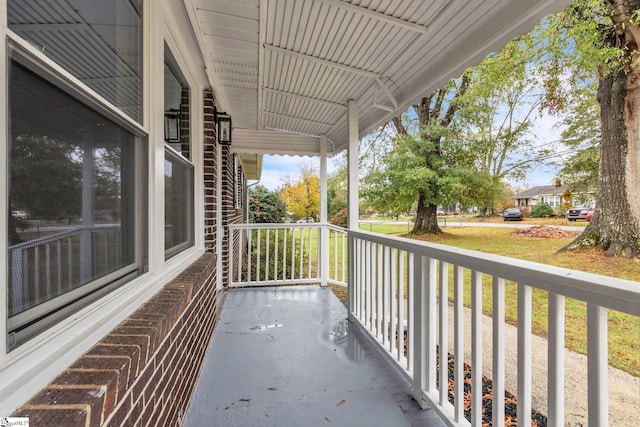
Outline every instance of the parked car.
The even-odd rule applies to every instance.
[[[590,222],[592,220],[594,212],[595,212],[592,208],[587,214],[585,218],[586,221]]]
[[[504,221],[511,220],[515,220],[522,221],[524,217],[523,212],[518,208],[509,208],[504,211],[503,215]]]
[[[566,213],[566,219],[570,221],[586,220],[587,216],[589,212],[593,212],[594,208],[592,207],[585,206],[581,207],[573,207],[569,209]]]
[[[307,218],[302,218],[295,222],[298,223],[314,223],[315,221],[313,217],[305,217]]]

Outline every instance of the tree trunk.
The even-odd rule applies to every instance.
[[[438,234],[442,233],[437,221],[437,206],[425,202],[426,198],[425,192],[420,192],[418,202],[414,227],[410,234],[420,235],[425,234]]]
[[[598,191],[596,199],[596,211],[592,221],[583,232],[568,248],[595,247],[606,251],[607,256],[621,255],[628,258],[640,255],[640,209],[639,202],[640,186],[638,180],[640,169],[640,110],[640,87],[629,86],[630,76],[623,70],[617,70],[599,81],[598,98],[601,109],[602,130],[601,151]]]

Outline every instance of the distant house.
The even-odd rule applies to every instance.
[[[515,195],[508,197],[514,200],[516,206],[526,213],[531,213],[532,207],[540,203],[545,203],[555,209],[556,206],[560,206],[563,202],[562,195],[567,188],[559,183],[552,185],[534,187],[515,194]]]

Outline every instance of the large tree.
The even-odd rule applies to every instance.
[[[320,205],[320,191],[319,178],[315,169],[311,165],[305,164],[300,166],[300,179],[296,182],[290,182],[281,189],[280,194],[286,205],[288,211],[292,212],[295,218],[313,217],[317,219],[319,217]]]
[[[549,49],[544,57],[548,62],[543,65],[548,74],[546,81],[549,92],[548,103],[550,107],[562,110],[567,96],[577,86],[563,82],[568,68],[574,74],[579,74],[585,70],[591,70],[597,79],[597,98],[600,105],[601,132],[600,157],[596,212],[592,221],[569,248],[589,246],[603,249],[608,256],[619,255],[633,258],[640,254],[640,161],[640,118],[638,114],[640,107],[640,69],[638,45],[640,41],[639,1],[617,0],[576,0],[572,6],[549,21],[541,30],[545,34]]]
[[[437,220],[437,206],[451,201],[447,197],[454,193],[454,188],[460,180],[457,175],[461,171],[448,161],[444,145],[454,115],[459,106],[458,101],[468,87],[469,75],[465,74],[462,78],[450,81],[443,87],[420,99],[419,103],[412,107],[417,117],[417,124],[408,128],[400,117],[393,120],[397,133],[394,146],[384,157],[384,167],[368,175],[365,180],[365,187],[363,193],[367,199],[371,200],[374,208],[390,213],[405,212],[417,203],[416,218],[412,234],[436,234],[441,232]]]

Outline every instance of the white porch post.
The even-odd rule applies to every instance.
[[[320,243],[319,247],[320,265],[320,272],[321,286],[326,286],[329,273],[329,231],[327,227],[328,221],[328,199],[327,194],[328,190],[327,183],[327,140],[326,136],[321,136],[320,139],[320,221],[321,225],[320,231]]]
[[[358,108],[356,100],[348,100],[348,116],[347,120],[348,126],[348,136],[349,140],[348,151],[348,226],[349,230],[358,230],[359,206],[358,171],[359,143],[358,136],[359,132],[358,125]]]

